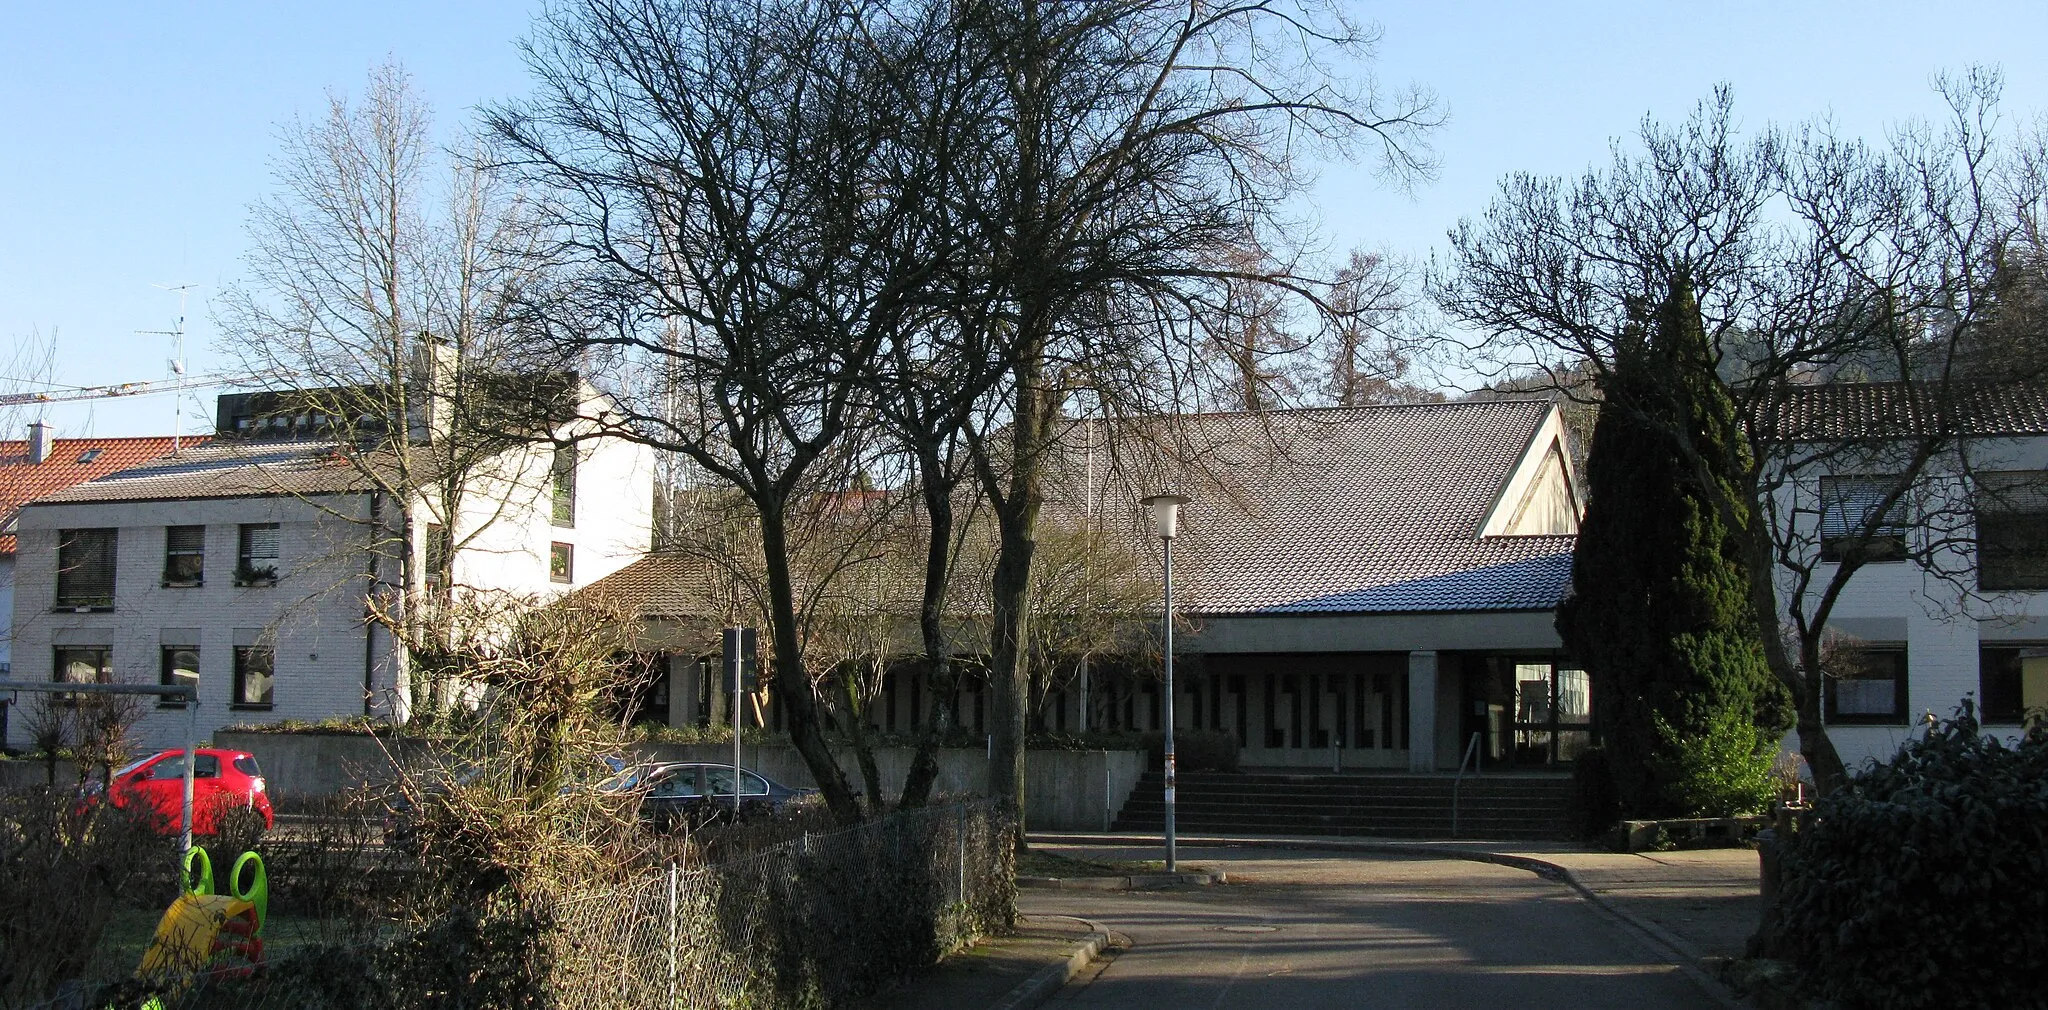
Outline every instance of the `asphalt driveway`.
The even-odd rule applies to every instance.
[[[1714,1007],[1722,1005],[1681,970],[1562,884],[1519,869],[1457,859],[1187,849],[1182,862],[1226,870],[1233,882],[1224,886],[1127,893],[1024,891],[1019,903],[1024,912],[1080,916],[1107,926],[1127,945],[1075,979],[1054,1000],[1064,1006],[1126,1010],[1211,1010],[1215,1008],[1459,1008]],[[1078,855],[1119,853],[1053,846],[1052,850]]]

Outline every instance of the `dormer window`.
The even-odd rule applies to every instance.
[[[79,464],[89,464],[93,462],[102,454],[103,450],[101,447],[92,447],[84,450],[78,457],[76,462]]]

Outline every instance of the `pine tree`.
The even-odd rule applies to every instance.
[[[1572,591],[1556,620],[1567,650],[1588,668],[1610,776],[1623,812],[1644,816],[1728,814],[1756,805],[1762,798],[1773,750],[1784,727],[1782,690],[1772,680],[1747,600],[1742,532],[1723,518],[1755,521],[1734,477],[1745,460],[1732,402],[1714,371],[1711,352],[1689,284],[1681,278],[1646,320],[1618,344],[1587,466],[1589,505],[1577,544]]]

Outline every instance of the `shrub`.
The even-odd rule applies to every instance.
[[[2048,955],[2048,805],[2048,735],[2033,728],[2015,748],[1984,737],[1967,700],[1954,718],[1932,723],[1888,764],[1872,764],[1818,804],[1813,825],[1793,836],[1785,850],[1783,883],[1773,927],[1801,971],[1801,986],[1811,995],[1858,1007],[2042,1006],[2044,1000],[2036,972]]]
[[[1681,733],[1659,718],[1655,724],[1661,742],[1653,762],[1665,807],[1696,817],[1725,817],[1763,812],[1779,791],[1779,781],[1773,771],[1776,754],[1776,734],[1758,727],[1744,711],[1724,707],[1713,710],[1696,733]]]

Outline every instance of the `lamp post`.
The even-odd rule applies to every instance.
[[[1163,650],[1164,662],[1163,747],[1165,869],[1168,873],[1176,872],[1176,765],[1174,741],[1174,672],[1172,546],[1176,536],[1180,509],[1190,499],[1177,494],[1158,494],[1144,499],[1144,504],[1149,508],[1156,535],[1161,538],[1163,546]]]

